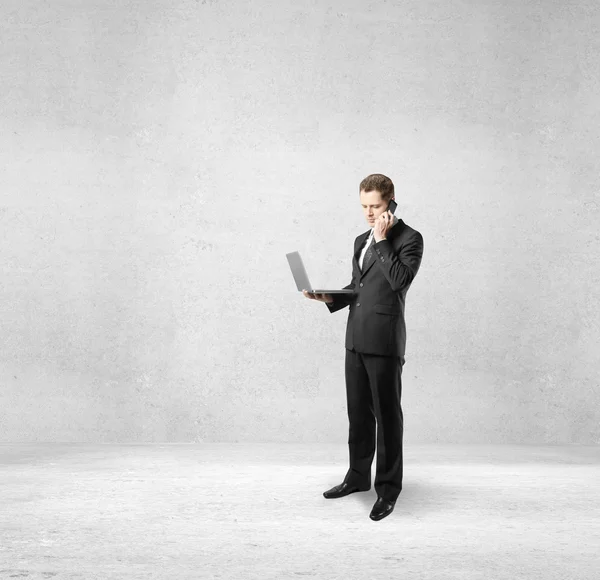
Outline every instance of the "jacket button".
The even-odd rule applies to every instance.
[[[360,283],[359,286],[362,287],[363,287],[363,283]]]
[[[357,306],[360,306],[360,303],[357,303]]]

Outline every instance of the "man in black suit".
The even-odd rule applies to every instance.
[[[305,297],[325,302],[331,314],[349,305],[345,344],[346,351],[345,373],[349,430],[349,468],[342,483],[325,492],[325,498],[339,498],[358,491],[369,491],[371,484],[371,467],[377,445],[376,475],[374,485],[378,498],[370,514],[372,520],[380,520],[391,513],[402,488],[403,462],[402,452],[403,418],[401,403],[401,373],[405,360],[406,330],[404,314],[406,294],[419,269],[423,252],[423,236],[387,211],[390,199],[394,199],[394,185],[388,177],[374,173],[363,180],[359,188],[361,205],[371,229],[355,239],[352,265],[352,282],[344,288],[355,290],[353,295],[312,294],[304,291]]]

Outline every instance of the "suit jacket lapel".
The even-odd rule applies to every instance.
[[[357,239],[357,248],[354,253],[353,258],[353,266],[357,271],[360,275],[360,268],[358,262],[359,257],[365,242],[368,237],[370,233],[370,229],[362,235]]]

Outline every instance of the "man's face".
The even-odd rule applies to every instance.
[[[381,214],[388,210],[388,202],[383,202],[381,199],[381,193],[377,190],[366,192],[362,190],[360,192],[360,201],[365,217],[369,223],[370,227],[374,227],[374,223]]]

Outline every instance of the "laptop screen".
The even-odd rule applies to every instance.
[[[299,291],[302,291],[303,289],[312,290],[303,262],[298,252],[298,251],[286,254],[290,268]]]

